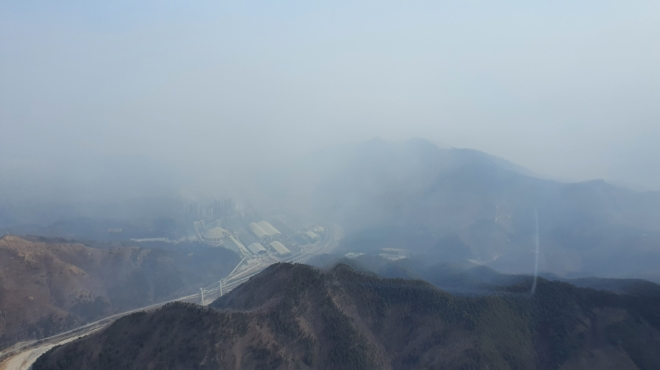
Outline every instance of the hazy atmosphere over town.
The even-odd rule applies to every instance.
[[[423,1],[227,2],[139,1],[7,1],[0,3],[0,369],[660,369],[660,61],[660,3],[649,1]]]

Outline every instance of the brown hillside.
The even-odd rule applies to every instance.
[[[222,278],[238,261],[232,253],[217,257],[217,261],[200,268],[194,264],[190,254],[132,247],[118,247],[106,249],[89,248],[81,244],[76,244],[30,241],[16,236],[8,235],[0,238],[0,348],[21,340],[38,338],[51,335],[110,314],[170,299],[196,290],[210,274]]]

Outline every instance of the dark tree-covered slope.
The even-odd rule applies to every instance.
[[[325,272],[305,265],[276,264],[206,308],[188,304],[171,304],[152,313],[140,313],[119,320],[104,331],[52,350],[35,363],[34,370],[58,369],[401,369],[655,369],[660,363],[660,319],[655,301],[646,297],[617,294],[576,287],[566,283],[540,279],[535,296],[529,295],[529,280],[503,287],[497,294],[476,297],[454,296],[420,280],[388,279],[360,272],[341,264]]]

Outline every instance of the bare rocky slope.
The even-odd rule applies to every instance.
[[[187,251],[169,251],[131,247],[116,247],[104,249],[91,248],[81,244],[61,243],[49,241],[28,240],[17,236],[7,235],[0,238],[0,348],[10,345],[18,341],[45,337],[115,313],[167,300],[189,293],[194,293],[201,285],[223,277],[235,266],[239,259],[234,253],[223,249],[196,250],[193,254]]]
[[[498,294],[470,297],[454,296],[420,280],[386,279],[359,272],[342,263],[325,272],[305,265],[276,264],[206,308],[191,304],[171,304],[151,313],[138,313],[121,319],[102,332],[51,350],[35,363],[34,370],[72,369],[449,369],[655,369],[660,363],[660,317],[657,309],[658,297],[644,298],[575,287],[566,283],[540,280],[535,296],[529,294],[530,280],[504,287]]]

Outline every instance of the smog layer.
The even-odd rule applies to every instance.
[[[526,3],[518,1],[406,2],[347,1],[266,3],[117,1],[103,3],[66,0],[46,3],[1,2],[0,13],[0,369],[172,368],[373,369],[643,369],[660,368],[660,145],[660,5],[654,1],[620,2],[601,1]]]

